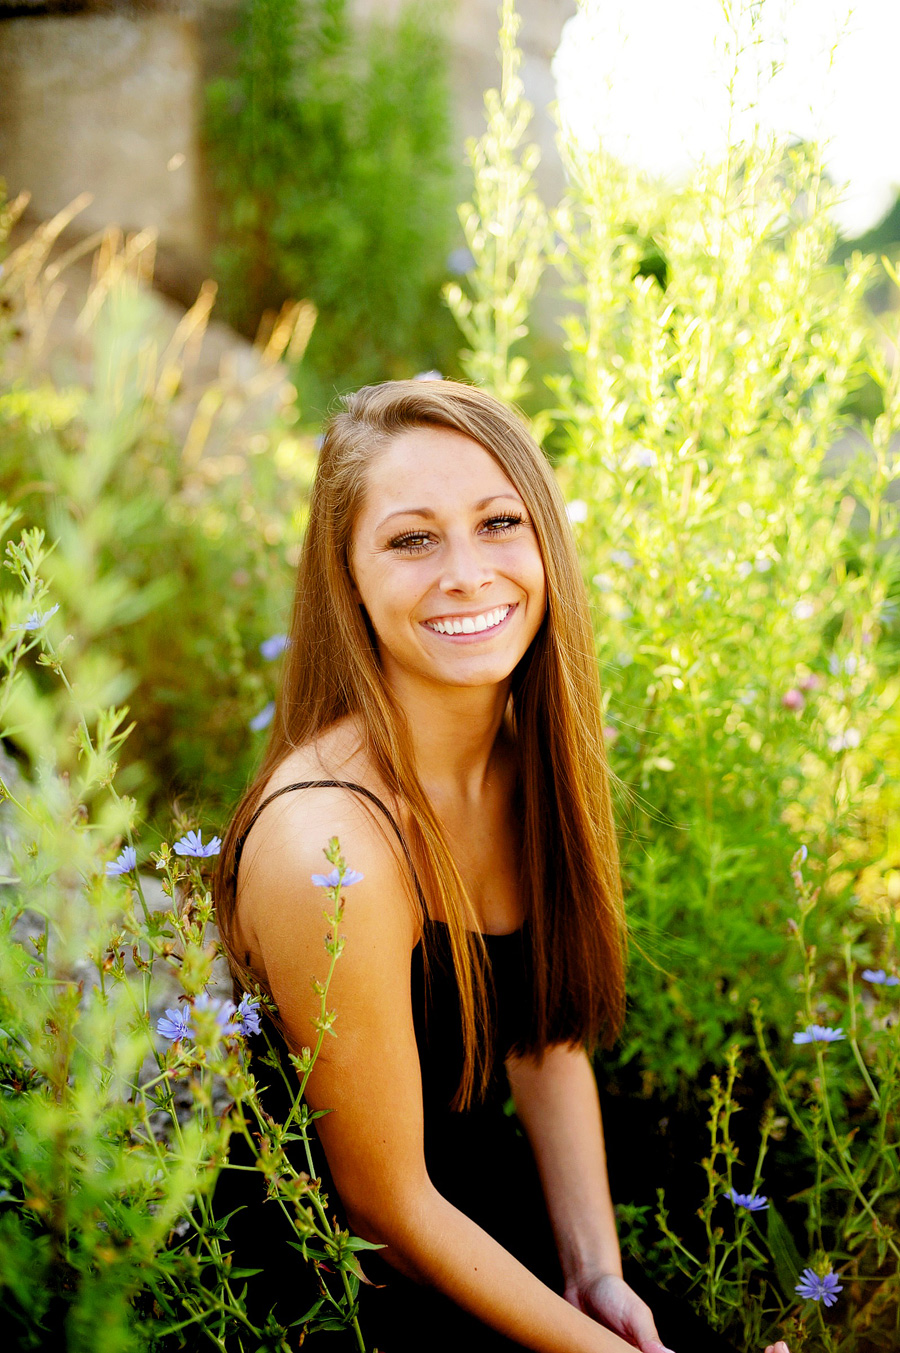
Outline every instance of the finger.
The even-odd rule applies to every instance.
[[[647,1340],[641,1340],[639,1345],[642,1353],[673,1353],[673,1350],[668,1349],[657,1337]]]

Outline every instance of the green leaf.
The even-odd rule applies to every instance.
[[[356,1251],[363,1250],[378,1250],[386,1247],[382,1244],[370,1242],[358,1237],[352,1237],[342,1243],[342,1248]]]
[[[804,1266],[791,1234],[776,1208],[770,1203],[767,1213],[766,1241],[782,1291],[789,1302],[794,1302],[796,1298],[795,1287]]]

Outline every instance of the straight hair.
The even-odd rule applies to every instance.
[[[608,766],[604,749],[599,681],[588,605],[562,496],[547,459],[518,415],[486,392],[455,381],[391,381],[347,395],[324,433],[301,555],[280,693],[264,758],[226,833],[214,883],[218,923],[236,982],[260,985],[233,944],[236,892],[235,852],[274,772],[291,750],[311,743],[339,720],[355,715],[366,729],[368,753],[385,786],[404,808],[406,842],[421,883],[425,908],[445,920],[459,997],[464,1047],[463,1071],[454,1106],[463,1109],[484,1094],[490,1074],[489,965],[474,913],[439,820],[416,774],[405,718],[386,688],[373,635],[353,591],[349,560],[353,528],[364,500],[368,466],[391,439],[412,428],[443,428],[468,436],[492,456],[521,495],[532,521],[544,565],[547,605],[541,628],[513,674],[509,711],[518,751],[523,838],[520,868],[534,997],[528,1029],[517,1052],[539,1056],[552,1043],[583,1044],[590,1050],[615,1040],[624,1016],[625,925]]]

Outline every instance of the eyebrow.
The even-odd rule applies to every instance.
[[[433,521],[437,515],[434,510],[426,507],[410,507],[397,510],[387,515],[377,526],[375,530],[379,530],[395,517],[402,516],[417,516]],[[500,493],[483,498],[473,505],[472,510],[476,512],[481,511],[493,502],[504,499],[512,501],[524,506],[521,497],[515,493]]]

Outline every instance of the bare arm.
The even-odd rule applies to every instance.
[[[656,1353],[662,1348],[650,1310],[624,1283],[608,1177],[599,1100],[593,1071],[584,1049],[558,1045],[548,1048],[542,1059],[510,1058],[507,1067],[517,1110],[535,1155],[565,1279],[565,1297],[573,1306],[610,1326],[646,1353]]]
[[[253,952],[260,956],[293,1045],[310,1044],[316,1005],[309,986],[310,975],[323,975],[323,895],[310,883],[310,873],[322,870],[321,844],[337,833],[348,862],[366,876],[348,892],[343,931],[347,942],[336,968],[328,1004],[337,1010],[336,1038],[328,1040],[307,1088],[311,1105],[332,1110],[319,1121],[319,1133],[338,1190],[353,1228],[362,1236],[387,1245],[384,1256],[404,1272],[436,1288],[488,1326],[538,1353],[624,1353],[631,1346],[549,1289],[480,1228],[433,1189],[424,1164],[421,1082],[410,1000],[410,956],[417,937],[403,863],[359,804],[342,791],[320,790],[293,800],[285,811],[262,817],[242,861],[238,908],[240,926]]]

